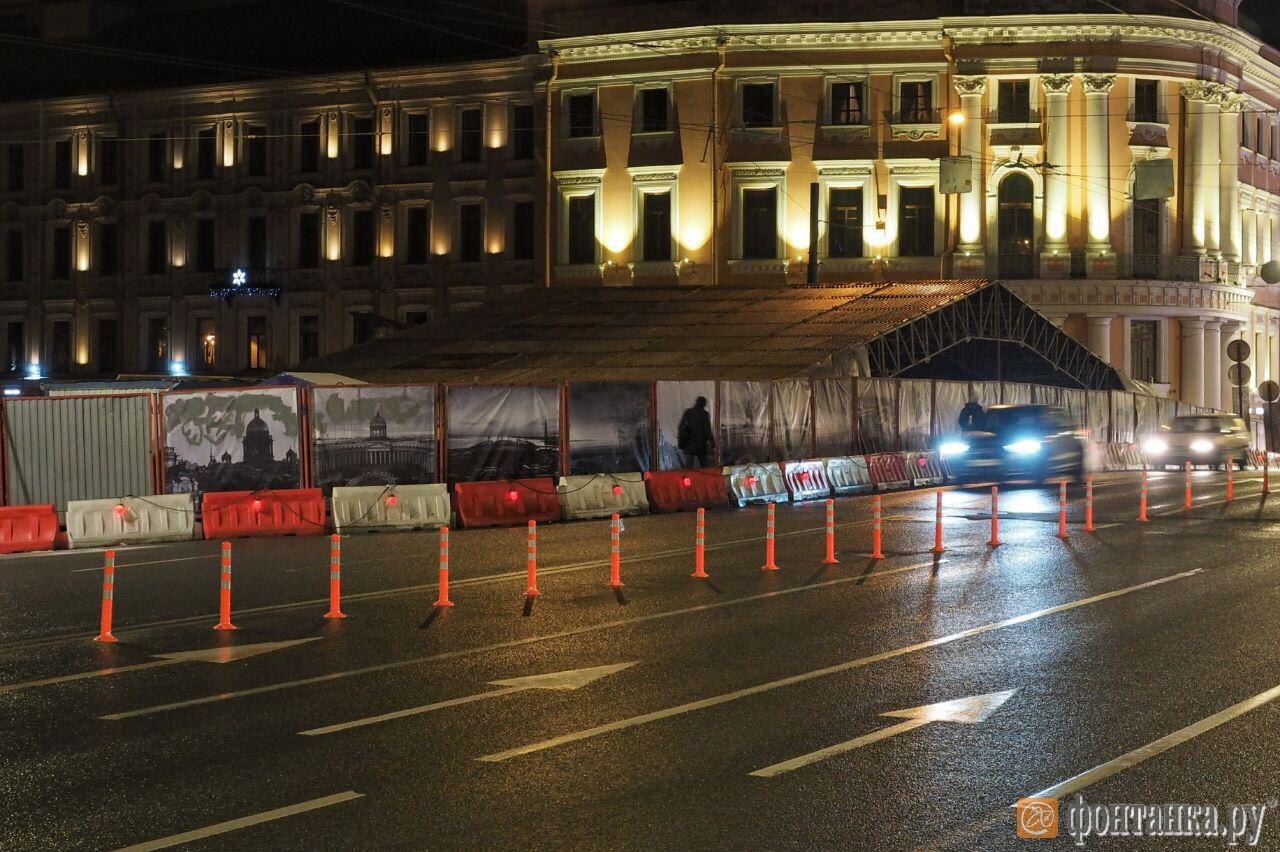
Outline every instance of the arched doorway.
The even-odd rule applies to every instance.
[[[1035,265],[1034,220],[1033,204],[1034,198],[1034,188],[1030,179],[1023,173],[1013,173],[1004,178],[999,187],[998,196],[998,265],[1000,278],[1009,279],[1023,279],[1033,277]]]
[[[1160,277],[1160,260],[1161,256],[1160,235],[1160,221],[1162,217],[1163,199],[1134,200],[1132,207],[1133,259],[1133,276],[1139,279],[1151,279]]]

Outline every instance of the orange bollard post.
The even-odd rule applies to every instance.
[[[936,494],[935,529],[935,541],[933,551],[934,554],[941,554],[945,552],[943,544],[943,493],[942,489],[937,489]]]
[[[835,501],[832,499],[826,499],[826,552],[823,564],[831,565],[838,564],[835,548]]]
[[[1140,497],[1138,522],[1149,522],[1148,511],[1148,474],[1145,469],[1141,471],[1140,492]]]
[[[1185,488],[1184,509],[1191,509],[1193,504],[1192,491],[1192,466],[1189,461],[1185,463]]]
[[[238,629],[231,622],[231,542],[223,541],[221,547],[220,606],[220,619],[214,629],[221,630],[233,630]]]
[[[1225,502],[1234,502],[1233,462],[1228,461],[1226,465],[1226,471],[1227,477]]]
[[[100,627],[100,632],[94,641],[106,643],[115,643],[119,641],[112,632],[114,590],[115,562],[115,550],[107,550],[105,556],[103,575]]]
[[[766,560],[761,570],[770,571],[780,570],[775,561],[776,503],[770,502],[767,509],[766,536]]]
[[[871,559],[878,560],[885,558],[882,551],[883,536],[882,523],[882,507],[880,494],[873,496],[873,515],[872,548]]]
[[[331,538],[330,589],[330,601],[329,610],[324,617],[328,619],[340,619],[345,617],[340,608],[341,592],[341,538],[339,534],[333,534]]]
[[[619,514],[613,513],[611,520],[611,538],[610,561],[611,569],[609,586],[616,589],[624,586],[620,576],[621,548],[621,522]]]
[[[1059,497],[1059,509],[1058,538],[1065,540],[1068,538],[1067,523],[1067,482],[1064,480],[1060,482]]]
[[[453,603],[449,596],[449,529],[447,525],[440,527],[438,566],[438,583],[439,591],[438,598],[435,603],[435,607],[452,607]]]
[[[691,577],[700,579],[709,578],[709,574],[705,571],[705,508],[698,508],[696,515],[695,548],[695,569]]]
[[[527,580],[526,597],[536,597],[541,595],[537,585],[536,575],[537,571],[537,522],[532,519],[528,521],[527,544]]]
[[[999,515],[998,486],[993,486],[991,490],[991,537],[988,543],[990,547],[995,547],[1000,546],[999,533]]]
[[[1085,529],[1086,532],[1095,532],[1093,512],[1093,479],[1091,475],[1086,477]]]

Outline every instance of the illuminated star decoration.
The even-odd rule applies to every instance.
[[[247,282],[247,273],[242,269],[237,269],[233,271],[232,278],[232,282],[233,286],[240,287],[244,286]]]

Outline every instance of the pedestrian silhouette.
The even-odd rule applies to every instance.
[[[686,409],[683,413],[677,429],[677,446],[683,457],[683,463],[687,466],[708,467],[714,444],[711,421],[707,408],[707,399],[699,395],[695,401],[694,405]]]

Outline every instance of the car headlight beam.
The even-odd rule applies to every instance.
[[[1191,450],[1198,453],[1208,453],[1213,451],[1214,447],[1213,443],[1206,439],[1195,439],[1190,445]]]
[[[1150,438],[1144,443],[1144,448],[1148,453],[1155,454],[1162,454],[1168,451],[1168,443],[1164,440],[1160,438]]]
[[[1042,441],[1035,439],[1021,439],[1008,444],[1004,445],[1004,449],[1009,452],[1016,455],[1032,455],[1038,453],[1042,446]]]
[[[963,454],[969,450],[969,445],[962,441],[945,441],[939,447],[939,453],[943,458],[951,457]]]

